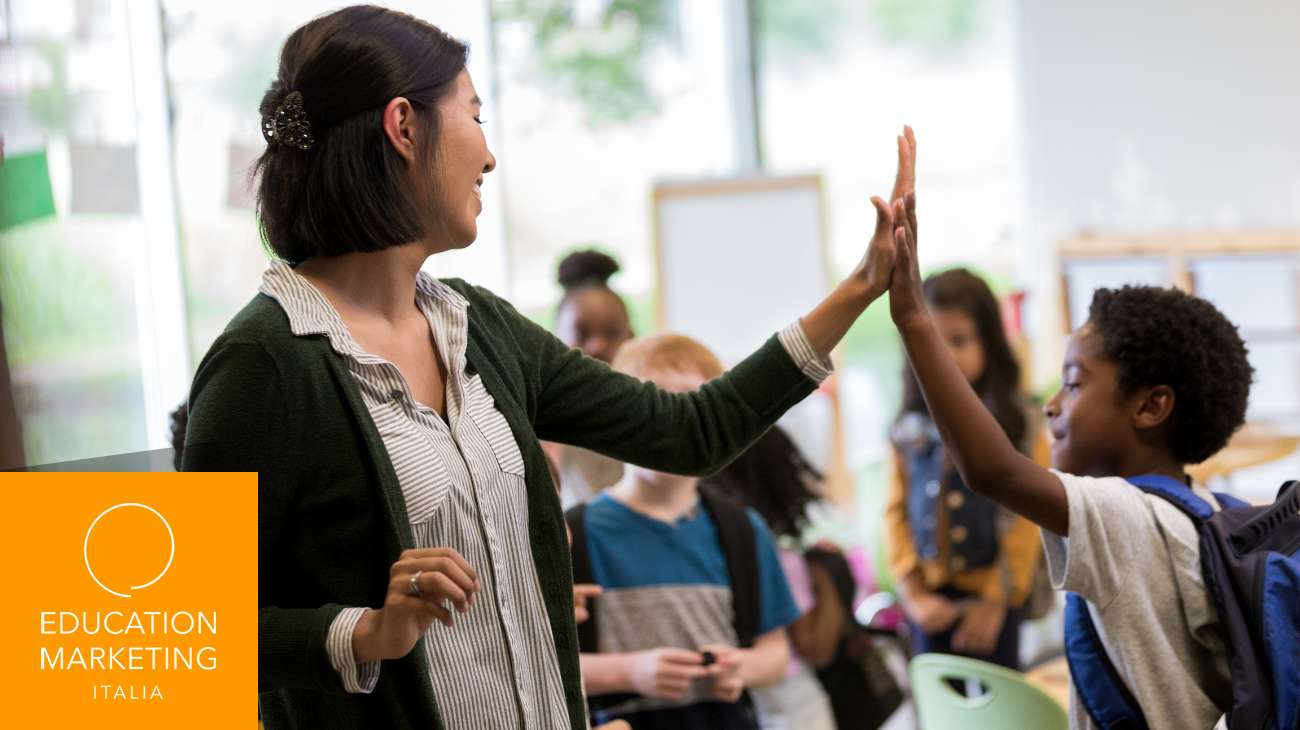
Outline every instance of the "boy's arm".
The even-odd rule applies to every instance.
[[[890,291],[891,312],[931,414],[955,464],[969,488],[992,499],[1058,535],[1068,535],[1068,508],[1065,491],[1057,477],[1019,452],[962,375],[935,326],[923,298],[916,249],[915,195],[909,195],[906,201],[895,202],[895,221],[903,223],[895,229],[897,260]]]
[[[589,696],[631,692],[650,697],[657,697],[675,700],[685,696],[692,682],[707,675],[708,671],[702,664],[702,657],[698,652],[668,647],[643,651],[610,653],[580,653],[580,664],[585,688]]]
[[[624,653],[581,653],[579,658],[582,677],[587,695],[592,696],[632,691],[630,676],[628,669],[630,654]]]
[[[790,657],[786,629],[778,628],[756,637],[752,647],[739,650],[740,657],[740,674],[746,687],[761,687],[769,685],[781,679],[785,674]]]

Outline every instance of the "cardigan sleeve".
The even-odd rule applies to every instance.
[[[785,411],[811,393],[817,386],[795,359],[776,334],[769,338],[758,350],[724,374],[690,393],[671,393],[623,373],[568,346],[546,330],[519,314],[507,303],[498,299],[504,320],[530,370],[535,391],[534,430],[541,439],[574,445],[643,467],[685,475],[708,475],[722,468],[765,432]]]
[[[270,353],[259,343],[226,340],[215,345],[199,366],[189,397],[190,414],[182,463],[184,471],[258,472],[259,582],[270,578],[279,533],[295,492],[293,456],[283,445],[294,437],[294,424],[284,398],[281,373]],[[340,605],[288,609],[262,604],[262,597],[271,593],[259,583],[258,638],[259,691],[293,687],[335,693],[345,692],[341,678],[330,662],[326,639],[329,626],[344,607]]]

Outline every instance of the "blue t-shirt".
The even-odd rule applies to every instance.
[[[600,605],[603,617],[608,596],[626,592],[647,593],[651,588],[677,592],[700,588],[727,593],[727,627],[731,628],[730,583],[725,557],[713,518],[701,505],[673,525],[642,514],[603,493],[589,504],[585,516],[587,538],[593,577],[606,590]],[[754,532],[757,556],[760,605],[757,635],[791,624],[799,615],[776,551],[770,531],[756,511],[746,510]],[[606,649],[602,640],[602,651],[625,651],[630,649]],[[732,628],[729,643],[734,644],[736,639]],[[602,627],[608,623],[602,618]]]
[[[696,650],[708,644],[737,645],[730,581],[723,549],[712,517],[701,505],[672,524],[641,514],[604,493],[588,503],[585,516],[587,546],[594,580],[605,589],[598,601],[597,643],[602,653],[631,652],[666,646]],[[778,557],[770,531],[755,511],[746,510],[754,532],[758,570],[759,617],[756,636],[793,623],[800,615]],[[682,706],[710,700],[708,682],[701,682],[679,703],[641,697],[622,706],[602,719],[642,710]]]

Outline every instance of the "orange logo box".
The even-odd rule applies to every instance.
[[[8,692],[2,714],[4,727],[167,728],[251,728],[256,711],[257,663],[257,474],[180,473],[0,473],[5,521],[0,540],[5,565],[0,613],[0,666]]]

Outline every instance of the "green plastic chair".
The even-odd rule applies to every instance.
[[[1048,695],[1030,683],[1019,673],[991,663],[946,654],[926,653],[911,659],[909,671],[912,683],[912,692],[921,730],[947,730],[952,727],[965,730],[1068,730],[1068,719],[1063,709]],[[978,680],[983,686],[984,693],[976,697],[968,697],[956,690],[950,682],[964,687],[971,680]]]

